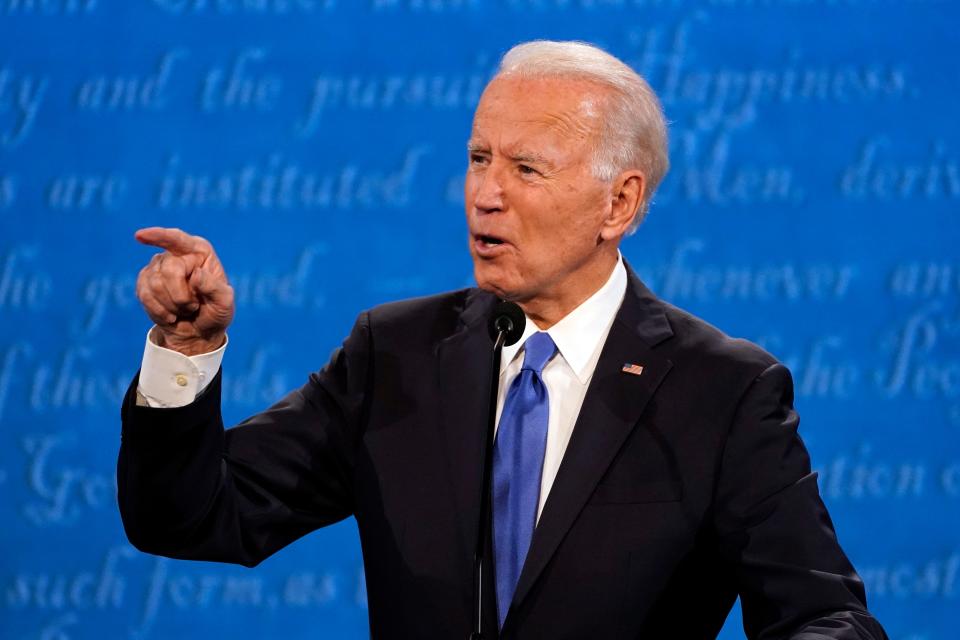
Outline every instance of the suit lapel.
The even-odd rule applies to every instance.
[[[604,346],[562,461],[534,534],[516,589],[512,607],[516,608],[526,596],[546,566],[626,439],[637,423],[649,400],[672,366],[670,361],[654,352],[652,346],[673,335],[661,304],[628,267],[629,280],[626,295]],[[627,362],[643,366],[642,375],[633,375],[622,371]]]
[[[487,332],[486,321],[496,300],[495,296],[474,289],[469,295],[460,319],[460,325],[454,334],[440,342],[438,349],[440,400],[441,409],[440,436],[446,451],[445,459],[449,465],[448,471],[459,515],[460,535],[467,566],[472,568],[472,559],[477,536],[480,489],[484,443],[487,427],[488,398],[492,359],[492,343]]]

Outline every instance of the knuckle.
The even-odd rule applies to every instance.
[[[167,259],[163,260],[160,266],[160,272],[164,275],[171,277],[175,277],[184,273],[184,267],[182,259],[172,256]]]
[[[184,288],[179,287],[171,292],[171,298],[174,303],[178,305],[184,305],[189,303],[193,299],[189,292]]]
[[[149,285],[151,289],[155,291],[162,290],[164,287],[164,279],[162,275],[158,272],[154,272],[149,275],[148,280]]]

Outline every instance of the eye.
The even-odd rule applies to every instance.
[[[471,152],[469,155],[469,161],[471,165],[481,165],[487,163],[487,156],[481,153]]]
[[[540,173],[534,168],[524,164],[518,165],[518,170],[521,174],[528,175],[537,175]]]

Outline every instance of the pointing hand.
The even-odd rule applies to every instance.
[[[162,253],[156,254],[140,272],[137,280],[136,293],[148,315],[158,328],[153,337],[159,345],[187,355],[194,355],[215,350],[223,344],[227,327],[233,318],[235,309],[233,289],[228,282],[224,269],[210,243],[202,237],[191,235],[174,228],[151,227],[138,230],[134,237],[142,243],[164,249]]]

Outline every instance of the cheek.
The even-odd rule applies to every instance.
[[[604,221],[608,218],[610,210],[610,203],[605,193],[598,191],[587,193],[581,193],[579,198],[569,200],[565,209],[565,223],[573,243],[594,243],[600,234]]]
[[[542,261],[553,265],[577,263],[596,250],[600,229],[595,217],[588,211],[575,207],[565,207],[555,211],[553,217],[540,231]]]

